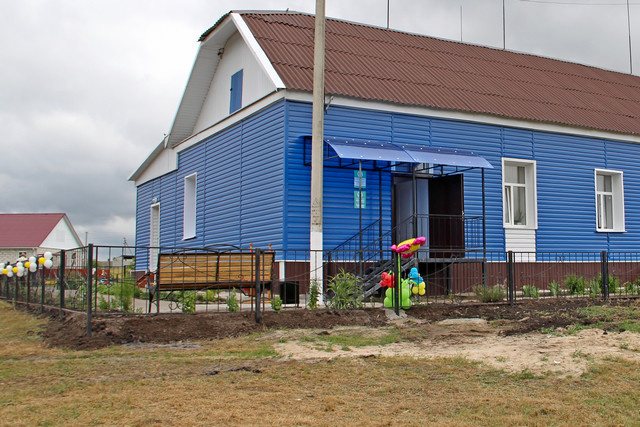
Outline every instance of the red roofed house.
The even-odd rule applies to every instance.
[[[81,247],[83,244],[65,213],[35,213],[17,214],[0,214],[0,262],[14,262],[22,254],[28,257],[42,254],[47,251],[57,251],[61,249],[69,249]]]

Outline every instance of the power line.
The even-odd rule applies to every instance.
[[[616,6],[627,5],[627,2],[607,3],[586,3],[571,1],[549,0],[518,0],[524,2],[534,3],[549,4],[570,5],[579,6]],[[639,3],[628,3],[634,5],[638,5]]]

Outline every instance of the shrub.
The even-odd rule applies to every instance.
[[[239,310],[239,305],[237,299],[236,294],[234,290],[233,289],[230,293],[226,303],[227,305],[227,310],[230,312],[238,312]]]
[[[599,278],[600,279],[590,281],[589,284],[589,296],[591,297],[595,297],[601,294],[602,290],[601,285],[601,279]]]
[[[359,283],[358,277],[341,269],[339,273],[332,277],[329,282],[328,287],[333,295],[329,302],[329,307],[334,309],[357,308],[363,307],[362,298],[362,289]]]
[[[583,277],[579,277],[574,275],[569,275],[565,280],[564,284],[568,291],[572,295],[584,295],[585,285],[585,281]]]
[[[319,283],[315,280],[313,280],[311,286],[309,297],[308,308],[313,310],[317,308],[320,295],[320,288]]]
[[[560,286],[557,281],[554,280],[549,284],[549,288],[551,295],[556,297],[562,295],[562,290],[560,287]]]
[[[633,282],[625,282],[624,286],[626,294],[632,295],[636,295],[640,294],[640,279],[635,279],[637,280],[632,283]]]
[[[533,285],[524,285],[522,288],[523,295],[524,297],[535,298],[535,299],[539,298],[539,291],[537,287]]]
[[[219,290],[214,290],[208,289],[210,290],[206,290],[204,294],[202,293],[197,293],[196,297],[196,301],[201,302],[215,302],[219,301]]]
[[[609,294],[613,294],[617,293],[620,286],[619,280],[614,276],[609,275],[608,278],[608,282]],[[602,277],[600,274],[597,279],[597,283],[600,289],[602,289],[603,288],[602,283]]]
[[[282,299],[278,296],[276,296],[271,299],[271,308],[276,312],[280,312],[280,311],[282,308]]]
[[[490,287],[478,286],[473,287],[473,290],[480,302],[498,302],[503,300],[506,296],[506,291],[503,287],[499,285],[495,285]]]
[[[196,293],[195,291],[181,291],[181,309],[183,313],[195,313]]]

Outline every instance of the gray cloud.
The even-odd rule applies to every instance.
[[[100,244],[121,244],[123,237],[133,244],[135,204],[135,187],[126,180],[169,130],[196,54],[198,37],[227,11],[250,9],[287,9],[314,12],[315,1],[260,0],[186,0],[179,2],[171,0],[22,0],[3,2],[3,12],[0,18],[0,37],[3,41],[0,75],[0,128],[3,132],[0,155],[0,183],[3,195],[0,212],[66,212],[82,236],[88,231],[90,241]],[[628,68],[626,6],[581,6],[506,0],[507,24],[507,48],[579,62],[625,72]],[[464,41],[502,48],[502,0],[390,0],[391,28],[456,40],[460,40],[460,8],[462,4]],[[386,26],[387,0],[366,0],[342,1],[327,0],[327,16],[380,26]],[[632,5],[632,24],[640,21],[640,7]]]

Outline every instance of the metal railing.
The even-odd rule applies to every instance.
[[[133,250],[148,252],[150,248],[91,246],[53,253],[51,269],[40,265],[36,272],[30,272],[20,277],[3,275],[0,281],[0,298],[27,306],[37,311],[56,310],[62,314],[69,311],[86,313],[89,334],[92,316],[141,315],[172,313],[190,313],[287,310],[326,306],[336,308],[329,297],[340,291],[336,286],[337,280],[350,281],[359,288],[355,306],[381,307],[384,294],[380,286],[367,288],[366,277],[373,278],[373,284],[379,284],[381,271],[391,272],[396,265],[380,265],[379,260],[390,258],[391,250],[378,251],[364,263],[358,259],[362,251],[351,251],[343,257],[332,259],[329,253],[273,249],[275,255],[268,285],[257,289],[198,287],[178,287],[164,293],[152,311],[149,302],[149,295],[155,285],[147,267],[133,258]],[[419,250],[400,271],[401,277],[406,277],[410,268],[415,267],[424,284],[424,295],[412,294],[411,299],[413,305],[438,303],[485,302],[508,302],[512,304],[522,300],[587,297],[603,298],[640,296],[640,252],[487,252],[469,251],[453,253],[448,257],[433,257],[431,248]],[[159,246],[158,253],[194,254],[203,252],[203,248],[190,249]],[[312,277],[321,277],[314,292]]]

